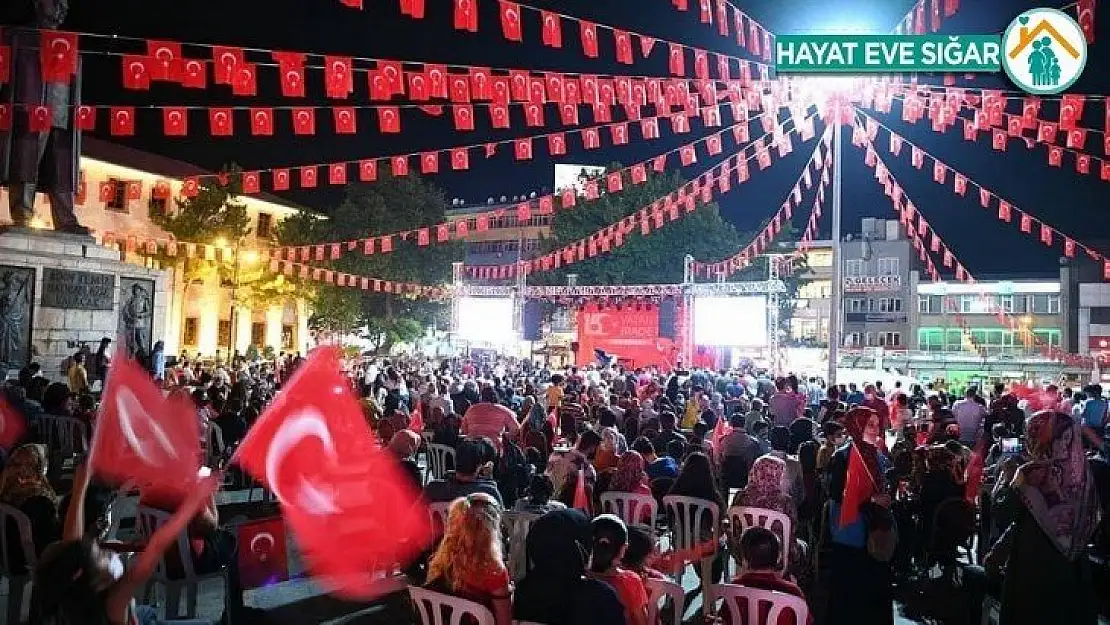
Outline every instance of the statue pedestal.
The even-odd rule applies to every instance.
[[[114,341],[112,354],[123,353],[125,346],[118,343],[117,338],[149,352],[152,342],[160,339],[164,331],[171,298],[171,272],[123,262],[119,251],[98,245],[92,237],[40,230],[10,227],[0,232],[0,378],[6,368],[11,376],[31,361],[41,363],[43,375],[53,380],[65,380],[60,364],[85,344],[95,352],[101,339],[107,337]]]

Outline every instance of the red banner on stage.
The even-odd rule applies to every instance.
[[[619,309],[614,306],[601,307],[591,302],[578,312],[577,321],[579,349],[576,358],[577,364],[584,365],[597,362],[594,350],[600,349],[626,366],[636,367],[657,366],[667,369],[673,367],[678,355],[678,347],[673,339],[661,337],[659,331],[659,307],[655,305],[641,305],[639,309],[633,304],[627,304]]]

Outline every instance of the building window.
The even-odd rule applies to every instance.
[[[111,186],[112,190],[111,197],[105,204],[105,209],[121,212],[127,212],[127,182],[114,178],[110,178],[106,181]]]
[[[881,258],[877,259],[878,275],[885,276],[890,276],[899,275],[899,259],[895,257],[891,258]]]
[[[265,324],[261,322],[252,322],[251,327],[251,345],[252,345],[258,348],[263,348],[265,341]]]
[[[189,346],[196,346],[198,339],[199,319],[195,317],[184,318],[182,344]]]
[[[1001,295],[998,299],[998,305],[1001,310],[1008,313],[1014,313],[1014,301],[1012,295]]]
[[[154,192],[152,189],[149,204],[149,216],[167,216],[168,198],[154,198]]]
[[[901,341],[900,332],[886,332],[884,333],[878,333],[879,345],[885,347],[901,347]]]
[[[849,277],[857,277],[863,275],[863,260],[847,260],[845,263],[845,275]]]
[[[918,330],[918,349],[925,351],[942,351],[945,349],[944,340],[944,331],[940,329],[933,329],[923,328]]]
[[[929,296],[918,296],[918,307],[919,313],[924,314],[928,314],[931,312],[930,307],[930,301],[931,301]]]
[[[971,313],[973,309],[974,301],[974,296],[964,295],[960,296],[959,303],[959,312],[964,314]]]
[[[265,213],[259,213],[256,231],[257,238],[268,239],[273,235],[273,222],[272,215]]]
[[[849,312],[858,313],[867,312],[867,302],[868,300],[860,298],[853,298],[848,300]]]
[[[286,324],[282,326],[282,344],[281,348],[284,350],[292,350],[294,347],[294,326]]]
[[[217,348],[221,346],[225,346],[229,344],[231,339],[231,322],[227,319],[220,319],[218,325]]]
[[[1061,308],[1060,295],[1049,295],[1047,303],[1048,314],[1060,314]]]
[[[902,312],[902,302],[901,298],[881,298],[879,301],[879,312],[892,313]]]
[[[863,333],[857,332],[850,332],[845,334],[844,339],[844,347],[862,347],[864,339]]]

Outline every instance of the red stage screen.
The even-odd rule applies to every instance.
[[[618,308],[611,306],[601,307],[591,302],[577,313],[577,324],[579,349],[576,355],[576,363],[581,366],[596,363],[595,349],[601,349],[627,367],[643,367],[656,366],[666,369],[673,368],[678,352],[675,341],[659,337],[659,310],[657,306],[643,306],[638,310],[634,305]]]

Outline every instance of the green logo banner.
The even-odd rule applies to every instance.
[[[1000,72],[1002,63],[1001,35],[902,35],[826,34],[822,35],[777,35],[775,45],[776,72],[781,73],[847,73],[856,74],[879,73],[948,72],[958,73],[981,72]]]

